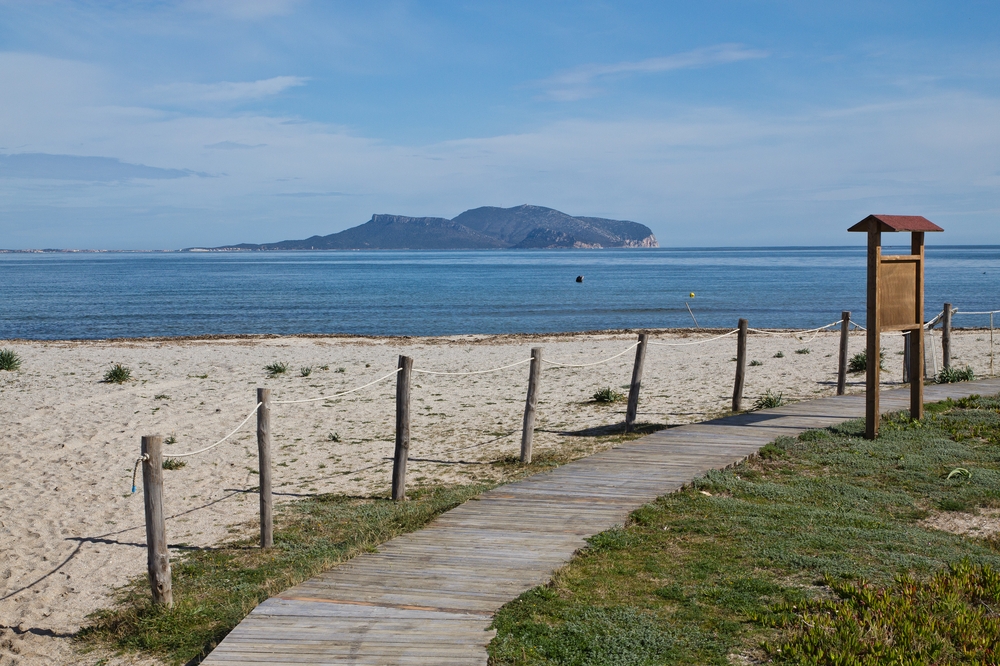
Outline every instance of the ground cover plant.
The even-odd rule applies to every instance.
[[[929,405],[926,419],[913,423],[903,413],[886,418],[878,441],[863,440],[863,422],[858,420],[769,443],[754,457],[727,470],[712,472],[632,513],[625,526],[598,535],[547,585],[530,591],[503,607],[493,621],[498,633],[490,646],[491,665],[599,665],[775,663],[836,664],[996,664],[1000,633],[1000,546],[995,539],[965,536],[934,529],[928,521],[1000,507],[1000,398],[975,398]]]
[[[626,395],[610,387],[605,387],[598,390],[593,394],[592,398],[594,402],[603,403],[615,403],[623,401],[626,399]]]
[[[855,354],[849,359],[848,368],[849,372],[856,373],[865,372],[867,369],[867,351],[862,351]],[[879,366],[880,370],[885,370],[885,354],[884,350],[879,350]]]
[[[945,383],[953,383],[965,381],[973,381],[975,377],[973,370],[968,366],[964,368],[954,368],[956,367],[943,368],[935,378],[935,382],[940,384]]]
[[[105,372],[103,379],[103,383],[113,383],[122,384],[131,380],[131,371],[128,367],[118,363],[117,363]]]
[[[18,354],[12,349],[4,348],[0,350],[0,370],[7,371],[15,371],[20,368],[22,361]]]
[[[264,369],[268,372],[269,376],[274,377],[280,374],[285,374],[288,370],[288,365],[283,362],[274,362],[264,367]]]
[[[753,404],[753,411],[764,409],[775,408],[781,406],[785,403],[782,393],[774,393],[771,389],[767,389],[764,394],[762,394],[756,398]]]

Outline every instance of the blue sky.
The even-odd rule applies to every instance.
[[[575,214],[636,220],[651,227],[663,246],[848,244],[863,241],[845,229],[869,213],[923,214],[947,230],[930,243],[1000,244],[1000,5],[994,2],[505,2],[316,2],[281,0],[97,3],[0,1],[0,248],[170,248],[270,241],[330,233],[365,222],[374,212],[452,217],[471,207],[533,203]]]

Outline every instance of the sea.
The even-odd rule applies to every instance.
[[[419,251],[0,253],[0,339],[90,339],[249,334],[349,334],[391,336],[534,333],[653,328],[734,328],[741,317],[757,328],[814,328],[838,320],[845,309],[865,325],[865,247],[763,247],[739,248]],[[931,246],[927,247],[925,310],[929,319],[948,301],[961,312],[1000,310],[1000,246]],[[988,315],[958,315],[955,326],[988,326]],[[886,253],[906,254],[907,248],[887,248]]]

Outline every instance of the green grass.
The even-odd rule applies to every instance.
[[[110,369],[106,371],[103,377],[103,383],[113,383],[122,384],[131,380],[131,371],[128,367],[118,363],[115,363]]]
[[[186,466],[186,462],[178,459],[172,458],[165,458],[162,462],[162,468],[166,470],[173,470],[180,469]]]
[[[605,387],[596,391],[592,396],[592,401],[599,403],[605,403],[609,404],[623,401],[626,399],[626,395],[610,387]]]
[[[974,398],[928,406],[927,419],[912,423],[903,413],[886,419],[879,440],[864,441],[861,420],[774,441],[744,463],[703,476],[682,490],[633,511],[625,526],[600,534],[545,586],[533,589],[500,609],[494,620],[497,635],[489,647],[492,665],[713,664],[780,662],[817,664],[946,663],[995,663],[994,647],[1000,640],[997,570],[1000,566],[999,541],[955,535],[923,526],[920,521],[938,511],[1000,507],[1000,398]],[[894,662],[892,649],[903,656]]]
[[[274,377],[278,375],[287,373],[289,367],[286,363],[277,361],[265,366],[264,369],[268,372],[269,376]]]
[[[0,370],[5,371],[16,371],[21,367],[22,360],[19,356],[13,349],[5,348],[0,349]]]
[[[965,381],[973,381],[975,377],[973,370],[968,366],[964,368],[954,368],[956,367],[943,368],[935,378],[935,382],[939,384],[948,383],[953,383]]]
[[[300,376],[303,377],[308,377],[312,372],[312,367],[310,366],[305,366],[300,368]]]
[[[748,363],[750,367],[758,367],[763,365],[763,362],[759,360],[752,360]]]

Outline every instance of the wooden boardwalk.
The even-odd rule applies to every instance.
[[[486,646],[494,635],[488,628],[496,610],[528,589],[546,583],[554,570],[565,564],[588,537],[622,523],[632,510],[685,484],[701,473],[737,463],[780,435],[794,436],[807,429],[827,426],[864,415],[863,395],[825,398],[661,431],[621,446],[493,490],[442,515],[420,531],[400,536],[380,546],[378,553],[362,555],[262,603],[234,629],[203,663],[210,665],[241,663],[292,664],[353,664],[379,666],[391,664],[466,665],[487,663]],[[1000,379],[926,387],[926,401],[1000,392]],[[883,412],[908,408],[909,391],[895,390],[882,392]]]

